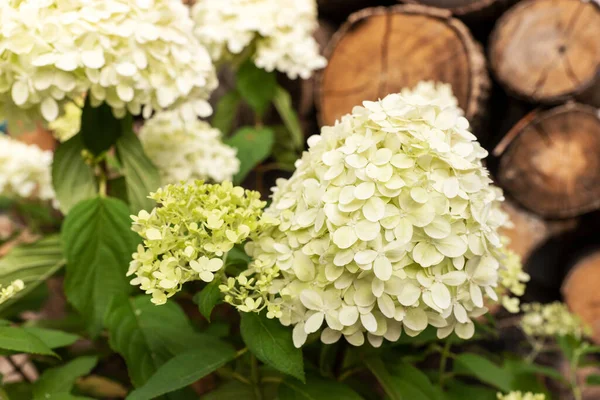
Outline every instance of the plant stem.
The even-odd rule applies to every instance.
[[[261,380],[260,379],[260,373],[258,367],[258,361],[254,355],[251,355],[251,378],[254,389],[255,395],[256,400],[263,400],[263,396],[260,385]]]
[[[581,389],[578,384],[577,379],[577,374],[576,374],[578,367],[581,354],[578,348],[573,352],[573,357],[570,364],[570,384],[574,399],[575,400],[582,400],[582,393]]]
[[[238,358],[245,354],[248,350],[248,349],[249,348],[245,347],[241,349],[236,352],[236,354],[235,358]]]
[[[448,357],[450,356],[451,341],[447,339],[444,346],[441,351],[441,357],[439,369],[439,385],[443,390],[445,378],[445,374],[446,370]]]
[[[341,373],[337,380],[340,382],[344,381],[346,379],[352,375],[359,372],[364,370],[364,368],[362,367],[358,367],[356,368],[348,369]]]

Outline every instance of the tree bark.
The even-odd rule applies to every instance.
[[[600,119],[597,108],[574,103],[570,103],[547,111],[537,110],[529,114],[513,127],[495,149],[494,154],[501,157],[498,172],[498,181],[520,204],[539,215],[550,218],[561,218],[577,216],[600,208]]]
[[[387,8],[382,7],[365,9],[353,14],[332,39],[325,53],[330,63],[320,74],[316,102],[321,125],[331,125],[339,118],[366,100],[376,100],[405,88],[412,87],[420,81],[429,80],[450,83],[461,107],[472,125],[476,125],[484,109],[483,104],[487,98],[490,83],[486,70],[485,58],[478,43],[473,38],[464,24],[451,16],[450,11],[416,5],[403,5]]]
[[[507,91],[513,95],[531,102],[548,103],[555,103],[563,101],[583,92],[594,84],[600,75],[600,6],[593,1],[577,0],[527,0],[514,6],[498,20],[490,38],[489,55],[492,69],[496,77]]]

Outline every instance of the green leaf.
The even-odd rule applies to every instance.
[[[36,336],[28,332],[21,328],[2,326],[0,329],[0,349],[23,353],[28,353],[46,355],[55,355],[55,353],[41,340]]]
[[[73,360],[64,365],[46,370],[41,376],[39,380],[33,385],[33,400],[42,400],[63,398],[65,393],[69,393],[72,389],[75,382],[79,377],[89,374],[97,363],[98,359],[94,356],[84,356]]]
[[[450,380],[448,383],[448,388],[445,394],[447,400],[463,400],[467,399],[476,400],[497,400],[497,390],[477,385],[463,383],[457,380]]]
[[[64,264],[63,255],[60,240],[57,234],[42,239],[34,243],[21,245],[15,247],[4,257],[0,259],[0,284],[4,286],[8,285],[15,280],[20,279],[25,283],[24,289],[14,295],[11,299],[0,305],[0,311],[4,310],[29,293],[60,269]]]
[[[565,356],[567,360],[572,360],[574,356],[575,352],[579,347],[581,345],[581,341],[577,339],[571,335],[565,335],[561,336],[557,336],[556,340],[558,345]]]
[[[236,80],[236,86],[239,92],[246,102],[254,109],[257,114],[262,115],[268,108],[276,93],[277,84],[275,75],[257,67],[251,60],[248,60],[241,65],[237,73]]]
[[[274,132],[269,128],[264,127],[258,128],[244,127],[239,130],[230,138],[226,140],[226,144],[238,149],[237,156],[240,161],[240,170],[233,179],[235,184],[241,183],[252,169],[266,159],[270,155],[274,140]]]
[[[131,211],[136,213],[143,209],[149,211],[155,206],[155,202],[147,196],[161,186],[161,182],[159,173],[157,169],[144,152],[142,145],[137,137],[130,128],[118,140],[116,146],[118,156],[122,164],[123,172],[126,182],[126,189]]]
[[[119,120],[114,116],[111,108],[108,104],[104,103],[97,107],[92,107],[88,96],[82,112],[80,133],[84,146],[94,154],[98,155],[110,149],[121,135],[122,131],[122,125],[132,125],[132,118],[128,115],[124,120]]]
[[[222,385],[215,390],[201,397],[201,400],[254,400],[255,398],[254,392],[252,386],[242,383],[238,381],[231,381]]]
[[[293,107],[290,94],[283,88],[281,86],[277,86],[273,100],[275,106],[287,129],[291,133],[291,138],[295,148],[301,150],[304,146],[304,134],[296,113]]]
[[[126,274],[128,266],[139,239],[130,227],[129,211],[125,203],[113,198],[96,198],[81,202],[71,210],[62,228],[62,240],[67,259],[67,272],[65,282],[65,292],[68,299],[85,318],[92,333],[97,333],[102,328],[104,316],[113,297],[127,295],[132,289]]]
[[[586,384],[589,385],[594,385],[592,386],[600,385],[600,375],[593,375],[595,374],[587,376],[586,380]]]
[[[131,380],[136,387],[143,385],[158,369],[162,365],[176,354],[191,348],[221,347],[223,342],[212,336],[196,333],[190,323],[185,314],[175,302],[171,301],[161,306],[157,306],[151,303],[149,296],[139,296],[133,299],[116,300],[106,319],[106,325],[109,331],[109,343],[112,349],[122,355],[126,362]]]
[[[333,380],[328,380],[314,376],[308,376],[305,384],[299,382],[293,379],[285,379],[281,385],[278,392],[278,400],[329,400],[333,399],[338,400],[360,400],[363,398],[347,386]]]
[[[198,305],[200,313],[210,322],[210,316],[213,309],[221,300],[221,292],[219,289],[219,282],[215,281],[202,288],[204,289],[195,295],[194,300]]]
[[[455,358],[454,365],[454,372],[459,375],[464,375],[473,376],[477,378],[481,381],[497,388],[505,392],[510,392],[513,388],[511,383],[513,379],[513,375],[507,370],[502,368],[485,358],[476,354],[470,353],[462,353]]]
[[[559,372],[555,369],[550,367],[533,363],[520,359],[505,359],[503,365],[506,370],[510,371],[515,374],[524,374],[541,375],[549,377],[564,382],[565,380],[564,376]]]
[[[420,370],[409,364],[409,363],[400,361],[393,364],[389,367],[389,372],[393,378],[393,384],[397,387],[399,392],[407,399],[414,400],[433,400],[439,397],[428,377]]]
[[[241,324],[240,328],[242,337],[248,348],[257,358],[266,364],[282,372],[290,375],[304,382],[304,369],[302,355],[302,351],[293,345],[291,329],[284,327],[278,320],[269,319],[265,316],[254,313],[242,313],[241,318]]]
[[[235,358],[235,350],[229,345],[224,343],[218,346],[205,347],[191,350],[177,355],[160,367],[152,377],[140,388],[131,393],[126,400],[143,400],[154,399],[159,396],[187,386],[205,376],[213,372]]]
[[[76,342],[80,338],[77,335],[61,331],[50,329],[35,327],[23,327],[22,329],[27,332],[35,336],[41,340],[48,348],[53,349],[68,346]]]
[[[52,165],[52,181],[60,209],[66,215],[73,206],[81,201],[95,197],[98,193],[98,189],[94,172],[92,168],[85,162],[82,156],[82,152],[84,148],[81,135],[77,135],[69,140],[59,145],[55,152]]]
[[[400,388],[396,385],[394,377],[391,376],[383,362],[380,358],[366,358],[364,362],[367,367],[373,374],[384,390],[390,400],[402,400],[403,398]],[[409,397],[403,400],[411,400]]]
[[[231,91],[220,98],[216,106],[215,111],[211,120],[211,125],[216,128],[219,129],[224,136],[228,136],[232,128],[235,119],[237,115],[237,110],[241,99],[240,94],[236,91]]]

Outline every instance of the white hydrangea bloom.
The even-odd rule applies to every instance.
[[[4,303],[11,298],[17,293],[24,289],[25,286],[22,280],[18,279],[10,283],[8,286],[4,287],[0,284],[0,304]]]
[[[503,198],[501,190],[493,186],[482,161],[487,154],[468,130],[469,124],[452,102],[440,102],[437,95],[426,96],[406,91],[375,102],[367,101],[332,127],[324,127],[320,135],[309,138],[309,149],[296,164],[296,171],[289,180],[279,180],[274,191],[273,202],[265,213],[281,222],[246,247],[254,260],[243,276],[229,281],[220,289],[228,293],[226,300],[235,305],[248,305],[247,298],[268,306],[268,317],[277,317],[283,325],[294,325],[294,345],[301,346],[309,334],[321,330],[321,341],[331,344],[343,336],[353,345],[363,345],[366,336],[372,345],[379,346],[384,338],[395,342],[403,330],[412,337],[431,325],[438,329],[438,338],[444,338],[454,332],[461,338],[471,338],[474,333],[473,319],[487,312],[484,302],[486,296],[496,301],[503,253],[498,228],[506,223],[506,215],[498,208]]]
[[[310,77],[313,71],[322,68],[326,65],[326,61],[319,53],[319,46],[311,35],[318,26],[316,0],[197,0],[192,9],[192,16],[196,23],[195,33],[200,42],[208,47],[214,60],[219,61],[234,55],[241,54],[247,49],[253,52],[252,58],[257,67],[270,71],[277,70],[286,74],[292,79],[299,77],[306,79]]]
[[[80,132],[81,128],[82,106],[83,101],[79,102],[70,102],[65,104],[63,108],[65,113],[56,119],[48,123],[48,127],[52,132],[56,139],[57,139],[61,142],[64,142],[70,139]]]
[[[54,200],[55,196],[51,180],[51,166],[54,154],[50,151],[45,151],[34,145],[29,145],[0,134],[0,196],[12,198],[33,198],[41,200]]]
[[[140,139],[146,153],[160,171],[163,184],[176,183],[181,181],[206,180],[211,180],[215,182],[231,181],[234,175],[239,171],[240,161],[236,158],[237,150],[223,143],[220,131],[207,123],[196,119],[184,119],[175,111],[159,112],[146,122],[140,131]]]
[[[520,391],[513,391],[505,395],[501,393],[497,393],[497,399],[500,400],[545,400],[546,398],[544,394],[536,394],[529,392],[524,393]]]
[[[7,115],[17,109],[24,109],[32,119],[41,116],[47,121],[52,121],[62,114],[63,105],[87,92],[93,104],[108,103],[118,116],[128,111],[135,115],[142,113],[149,117],[152,111],[170,108],[185,101],[190,114],[207,115],[211,110],[206,99],[217,84],[215,71],[207,51],[193,35],[193,24],[187,7],[177,0],[3,0],[0,4],[0,105]]]
[[[533,303],[525,304],[521,307],[525,312],[521,320],[521,327],[524,333],[529,336],[535,338],[542,338],[569,335],[579,339],[589,337],[592,333],[590,327],[584,323],[579,316],[570,312],[566,304],[557,301],[552,303],[547,304]]]

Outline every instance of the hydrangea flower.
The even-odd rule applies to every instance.
[[[502,304],[505,309],[512,313],[518,313],[520,310],[520,300],[517,298],[510,295],[521,296],[525,293],[526,284],[530,279],[530,275],[523,271],[523,266],[520,257],[514,252],[506,247],[507,241],[503,238],[504,246],[499,254],[499,261],[502,267],[499,270],[499,284]]]
[[[314,70],[322,68],[326,65],[326,61],[319,53],[319,46],[311,35],[317,27],[317,8],[315,0],[218,0],[197,0],[192,9],[192,17],[196,24],[195,33],[200,42],[206,45],[215,61],[219,61],[241,54],[250,54],[256,66],[269,71],[277,70],[287,74],[289,78],[295,79],[299,76],[304,79],[309,78]]]
[[[38,199],[44,201],[55,199],[55,194],[52,186],[51,177],[51,166],[54,154],[50,151],[45,151],[34,145],[26,144],[11,138],[4,135],[0,135],[0,196],[12,198],[17,198]]]
[[[232,179],[235,174],[239,171],[240,163],[236,156],[237,150],[224,144],[221,140],[221,134],[219,130],[212,127],[207,123],[196,119],[183,119],[178,113],[171,111],[158,113],[146,122],[140,131],[140,139],[147,155],[159,169],[164,184],[199,179],[220,182]]]
[[[412,336],[417,335],[430,325],[437,328],[438,338],[444,338],[454,332],[461,338],[470,338],[474,333],[473,319],[487,312],[484,302],[486,296],[496,301],[504,252],[498,230],[508,219],[499,207],[503,198],[501,190],[493,186],[482,161],[487,154],[468,130],[469,124],[452,102],[438,100],[441,96],[405,91],[374,102],[366,101],[331,127],[323,127],[321,135],[308,138],[309,149],[296,164],[296,171],[289,180],[279,180],[273,194],[273,202],[265,213],[279,221],[279,225],[268,230],[246,247],[253,260],[248,271],[220,288],[227,293],[226,300],[243,310],[259,311],[266,308],[270,318],[278,318],[283,325],[292,325],[295,346],[301,346],[312,332],[321,331],[321,341],[331,344],[343,336],[349,343],[360,346],[367,340],[378,347],[384,339],[395,342],[403,331]]]
[[[565,304],[557,301],[549,304],[531,303],[521,306],[525,313],[521,320],[521,327],[526,335],[536,338],[540,338],[570,335],[579,339],[592,335],[590,327],[583,323],[580,317],[570,312]]]
[[[521,391],[513,391],[505,395],[501,393],[497,393],[497,399],[500,400],[545,400],[546,398],[544,394],[535,394],[531,392],[522,393]]]
[[[0,304],[4,303],[12,297],[18,292],[24,289],[25,286],[23,281],[19,279],[12,282],[7,286],[3,288],[0,283]]]
[[[194,183],[171,185],[161,188],[149,196],[159,204],[149,213],[143,210],[136,216],[131,216],[134,222],[131,228],[143,238],[143,243],[134,254],[127,275],[135,275],[131,282],[152,296],[152,303],[163,304],[180,289],[185,282],[196,280],[211,282],[224,266],[223,256],[237,244],[257,236],[257,233],[270,224],[269,220],[262,217],[262,210],[266,203],[260,200],[260,193],[233,186],[229,181],[222,184],[205,184],[201,180]]]
[[[208,52],[193,35],[193,25],[188,8],[178,0],[7,0],[0,2],[0,106],[7,115],[17,109],[26,110],[29,117],[36,119],[41,115],[46,121],[52,121],[62,114],[63,105],[87,92],[93,105],[107,102],[118,116],[128,111],[135,115],[142,113],[147,117],[155,110],[167,109],[185,102],[188,114],[209,115],[212,109],[206,100],[217,84],[216,75]]]
[[[69,102],[64,105],[64,114],[60,116],[56,119],[48,123],[48,127],[60,142],[64,142],[70,139],[80,132],[81,128],[82,106],[83,106],[82,101],[76,102]]]

